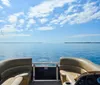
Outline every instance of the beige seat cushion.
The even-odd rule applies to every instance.
[[[23,77],[12,77],[8,79],[4,82],[2,82],[4,83],[0,85],[20,85],[21,81],[22,83]]]
[[[23,77],[16,77],[12,84],[10,85],[21,85],[21,83],[23,79]]]
[[[78,73],[72,72],[61,70],[60,71],[62,84],[63,83],[67,81],[68,82],[75,82],[75,80],[81,75]]]
[[[32,58],[22,58],[18,59],[12,59],[1,61],[0,62],[0,73],[1,81],[0,85],[13,85],[11,84],[18,85],[16,84],[21,85],[29,85],[29,81],[31,81],[31,77],[32,65]]]
[[[11,85],[15,79],[15,77],[12,77],[6,80],[6,81],[1,84],[2,85]]]
[[[19,76],[23,77],[23,81],[22,81],[21,85],[28,85],[30,80],[31,75],[29,74],[31,73],[24,73],[20,74],[14,77],[21,77]]]
[[[29,73],[23,73],[18,75],[17,75],[14,77],[9,78],[4,82],[2,82],[4,83],[0,85],[21,85],[19,84],[24,85],[28,85],[29,79],[29,75],[30,77]]]
[[[63,75],[68,75],[66,74],[72,75],[74,79],[75,79],[81,75],[78,73],[72,72],[61,70],[60,69],[60,74]]]

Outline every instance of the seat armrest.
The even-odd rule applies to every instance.
[[[60,70],[60,74],[62,83],[67,82],[69,82],[74,84],[75,82],[74,78],[73,77],[73,76],[66,72],[62,70]]]
[[[60,70],[60,76],[62,84],[65,82],[66,82],[66,75],[63,70]]]
[[[16,78],[11,85],[21,85],[22,80],[23,82],[23,77],[16,77]]]
[[[22,77],[29,76],[29,73],[23,73],[16,76],[17,77],[21,76]]]
[[[72,75],[68,74],[66,74],[66,80],[72,84],[70,85],[74,85],[75,83],[75,81]]]
[[[23,80],[21,85],[28,85],[30,83],[31,73],[23,73],[16,76],[17,77],[23,77]]]

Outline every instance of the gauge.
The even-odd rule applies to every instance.
[[[100,77],[99,78],[98,76],[97,81],[100,85]]]

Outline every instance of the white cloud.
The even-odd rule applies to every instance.
[[[30,19],[28,23],[31,24],[32,24],[36,23],[34,19]]]
[[[90,37],[97,37],[98,36],[99,38],[100,34],[81,34],[79,35],[75,35],[68,37],[71,38],[77,38]]]
[[[20,12],[13,14],[18,17],[19,16],[24,15],[24,12]]]
[[[67,14],[74,11],[74,8],[78,5],[73,5],[69,6],[69,8],[64,12]]]
[[[9,16],[8,17],[8,21],[11,23],[7,24],[6,24],[0,28],[0,31],[2,31],[2,33],[11,33],[24,31],[22,29],[18,29],[18,27],[23,25],[24,23],[24,19],[22,19],[18,18],[22,15],[24,15],[24,13],[22,12],[17,12],[19,13],[15,13]],[[6,22],[4,20],[0,20],[0,22]],[[16,27],[16,25],[19,21],[19,23]]]
[[[57,17],[59,18],[54,19],[56,18],[52,19],[53,20],[49,23],[53,24],[57,24],[63,20],[64,20],[66,16],[62,14],[59,16]]]
[[[2,5],[1,7],[0,5],[0,9],[3,9]]]
[[[0,20],[0,22],[6,22],[4,20]]]
[[[34,19],[29,19],[28,24],[25,26],[28,28],[32,25],[36,23]]]
[[[9,16],[8,17],[8,21],[11,23],[16,23],[18,21],[18,17],[22,15],[24,15],[24,13],[22,12],[18,12],[20,13],[15,13]]]
[[[47,22],[49,20],[45,18],[41,18],[43,19],[40,19],[40,22],[43,24]]]
[[[21,25],[24,24],[25,20],[24,22],[24,19],[20,19],[19,22]]]
[[[15,33],[11,34],[8,34],[0,35],[0,38],[4,38],[13,37],[28,37],[32,35],[28,34],[21,34],[23,33],[19,34],[13,34]]]
[[[84,23],[88,22],[94,19],[97,19],[93,17],[95,13],[96,13],[99,8],[100,7],[95,6],[96,3],[94,2],[90,3],[88,3],[83,6],[84,11],[79,13],[78,12],[76,18],[75,16],[72,22],[69,23],[74,24]],[[98,16],[97,15],[97,17],[98,17]]]
[[[24,19],[20,19],[18,20],[19,24],[15,26],[17,27],[15,28],[22,28],[22,27],[24,24],[25,20]],[[22,29],[21,29],[17,31],[19,31],[20,32],[24,30]]]
[[[17,22],[17,16],[13,15],[10,15],[8,21],[11,23],[13,23]]]
[[[76,0],[49,0],[47,1],[46,1],[34,7],[31,7],[28,14],[29,18],[38,17],[44,17],[50,14],[50,12],[52,12],[55,8],[60,7],[62,7],[64,4],[73,2]]]
[[[6,25],[2,28],[0,29],[4,32],[20,32],[26,30],[32,30],[32,28],[30,27],[34,26],[38,27],[37,30],[51,30],[55,29],[51,26],[56,25],[60,25],[62,26],[67,23],[72,24],[76,24],[85,23],[90,21],[94,19],[100,19],[100,8],[97,4],[97,2],[88,2],[88,1],[81,4],[82,3],[75,2],[78,0],[47,0],[35,6],[29,8],[29,9],[26,15],[25,16],[24,12],[13,13],[13,14],[8,16],[7,21],[8,21],[7,23],[11,25]],[[68,7],[63,7],[66,5],[64,4],[68,4],[66,6]],[[2,20],[0,20],[0,22],[5,22]],[[8,0],[1,0],[4,1],[10,1]],[[58,13],[54,11],[57,11],[55,10],[59,11]],[[42,25],[44,27],[39,27]],[[27,27],[25,28],[21,29],[23,28],[21,27]],[[63,12],[59,12],[61,11],[63,11]],[[71,3],[74,2],[76,3]],[[60,11],[59,10],[60,7]],[[18,30],[19,29],[21,30]]]
[[[10,0],[0,0],[2,1],[2,5],[3,4],[6,6],[10,7]]]
[[[1,32],[2,30],[2,33],[7,33],[12,32],[16,32],[18,30],[12,25],[5,25],[4,27],[0,29]]]
[[[15,37],[17,36],[21,37],[19,36],[30,36],[32,35],[28,34],[19,33],[23,31],[23,29],[16,29],[14,25],[5,25],[4,27],[0,29],[0,38]]]
[[[93,15],[92,18],[95,19],[100,19],[100,11],[99,11]]]
[[[62,13],[59,17],[58,15],[58,18],[55,18],[49,23],[54,24],[52,23],[57,24],[61,23],[60,24],[60,25],[64,25],[66,23],[72,24],[76,24],[85,23],[90,21],[94,19],[100,19],[100,10],[99,12],[100,7],[96,5],[97,3],[98,2],[93,2],[89,3],[89,2],[82,5],[78,4],[79,5],[70,5],[66,11],[65,10],[65,14]],[[81,8],[81,12],[80,9],[76,9],[80,7]]]
[[[0,30],[1,33],[2,31],[2,34],[11,33],[22,32],[24,30],[22,29],[17,29],[15,25],[4,25]]]
[[[53,30],[55,28],[51,27],[47,26],[48,27],[41,27],[36,30],[46,31],[49,30]]]
[[[77,17],[78,14],[76,12],[75,14],[69,15],[66,16],[60,23],[60,25],[62,25],[66,23],[68,23],[73,24],[71,23],[75,21],[72,20],[76,17]]]

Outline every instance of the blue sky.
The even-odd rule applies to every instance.
[[[52,42],[50,43],[57,42],[63,42],[68,41],[66,42],[85,41],[100,41],[100,0],[0,0],[0,42]]]

